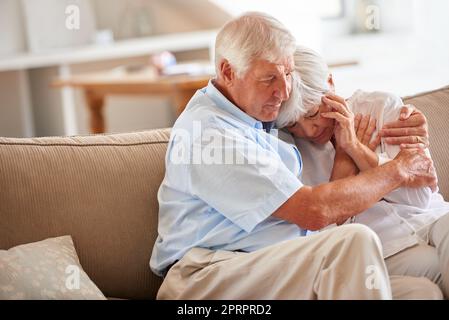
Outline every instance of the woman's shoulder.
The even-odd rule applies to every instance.
[[[397,100],[401,100],[401,98],[397,95],[393,93],[384,91],[365,91],[358,89],[360,90],[355,91],[352,96],[347,99],[347,101],[368,101],[391,100],[395,101]]]
[[[279,140],[283,141],[289,144],[295,144],[295,140],[291,133],[286,130],[288,129],[282,128],[284,129],[279,129],[277,132],[277,136]]]
[[[357,90],[351,97],[347,99],[348,106],[353,112],[365,114],[370,113],[375,113],[382,110],[389,109],[395,109],[400,107],[403,105],[402,100],[399,96],[393,93],[382,91],[369,91]]]

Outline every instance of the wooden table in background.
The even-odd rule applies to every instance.
[[[197,90],[206,86],[212,75],[202,75],[198,76],[188,75],[166,76],[156,76],[153,69],[149,68],[133,72],[116,72],[109,71],[107,72],[79,75],[75,75],[69,78],[59,79],[51,84],[55,87],[59,87],[68,86],[81,89],[84,91],[87,104],[90,114],[90,129],[92,133],[104,133],[105,129],[104,108],[106,95],[134,95],[139,94],[164,96],[169,97],[177,115],[181,113],[190,99]],[[348,61],[344,61],[329,63],[329,68],[334,68],[357,65],[359,61],[353,60]]]
[[[61,87],[68,86],[83,89],[90,115],[90,131],[93,133],[104,133],[106,128],[104,116],[105,97],[108,95],[150,95],[165,96],[169,97],[177,115],[181,113],[190,99],[197,90],[206,86],[212,75],[203,75],[199,76],[187,75],[165,76],[155,77],[153,73],[149,72],[114,73],[109,72],[92,74],[77,75],[64,79],[59,79],[53,82],[52,86],[57,87]]]

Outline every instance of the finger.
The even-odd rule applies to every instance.
[[[431,184],[430,187],[432,191],[432,192],[436,192],[438,189],[438,178],[435,170],[435,166],[434,168],[433,164],[430,172],[434,175],[435,178],[434,183]]]
[[[333,93],[329,92],[327,92],[325,96],[326,96],[331,99],[339,102],[344,105],[346,105],[346,100],[344,98],[337,95]]]
[[[357,115],[358,121],[357,125],[357,129],[355,129],[355,132],[358,140],[361,141],[362,137],[364,133],[362,128],[360,127],[360,123],[361,123],[363,118],[363,114],[358,113]],[[354,118],[354,122],[355,124],[355,120]]]
[[[356,132],[358,131],[359,125],[362,118],[362,114],[358,113],[357,113],[354,118],[354,127]]]
[[[438,181],[434,174],[429,174],[427,178],[427,185],[431,188],[432,192],[434,192],[436,191],[436,187],[438,183]]]
[[[428,186],[431,188],[432,192],[435,192],[438,184],[438,179],[435,170],[434,166],[432,165],[431,169],[429,171],[429,178],[430,182]]]
[[[435,183],[430,186],[432,193],[435,193],[437,190],[437,183]]]
[[[406,150],[408,152],[406,153],[413,154],[423,154],[423,150],[418,148],[410,148]]]
[[[372,138],[373,132],[375,131],[376,127],[376,122],[374,118],[370,118],[368,126],[363,137],[363,139],[362,143],[366,145],[368,145]]]
[[[428,147],[426,145],[422,143],[412,144],[401,143],[400,146],[401,149],[417,149],[415,148],[424,149]]]
[[[381,142],[381,137],[378,135],[376,135],[375,139],[371,142],[368,145],[369,149],[372,149],[370,150],[375,151],[380,144]]]
[[[408,119],[415,110],[415,107],[412,105],[406,105],[401,107],[400,115],[399,119],[404,120]]]
[[[346,105],[337,100],[334,100],[334,98],[327,96],[323,96],[322,99],[324,103],[331,107],[335,109],[339,112],[343,114],[345,114],[349,111],[346,106]]]
[[[426,124],[426,120],[425,116],[421,113],[416,111],[414,111],[410,117],[408,119],[404,120],[398,120],[394,121],[384,124],[383,128],[395,128],[412,127],[416,127],[421,126]]]
[[[343,104],[337,101],[335,101],[326,97],[327,96],[323,96],[322,101],[323,99],[323,102],[336,110],[342,114],[347,117],[349,117],[351,114],[348,108]]]
[[[403,128],[394,128],[384,129],[380,130],[380,135],[383,137],[390,137],[415,136],[426,137],[426,131],[424,128],[420,127],[407,127]]]
[[[425,137],[411,136],[403,136],[401,137],[389,137],[384,140],[387,144],[393,145],[408,144],[424,144],[427,148],[429,145],[428,139],[424,138]]]
[[[321,117],[322,116],[326,118],[330,118],[335,119],[338,123],[342,124],[346,124],[348,119],[340,113],[336,112],[327,112],[325,113],[321,113]]]
[[[362,141],[363,137],[368,126],[369,125],[370,117],[369,115],[364,115],[361,120],[359,126],[358,132],[357,133],[357,138],[360,140],[358,141]]]

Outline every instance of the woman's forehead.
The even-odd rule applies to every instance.
[[[321,106],[322,105],[316,104],[312,105],[307,105],[305,106],[307,110],[308,110],[304,116],[305,117],[307,117],[313,115],[318,111]]]

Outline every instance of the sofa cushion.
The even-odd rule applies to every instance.
[[[7,249],[18,245],[69,234],[73,238],[83,269],[106,296],[128,299],[155,298],[161,280],[152,273],[149,267],[151,251],[157,235],[157,216],[158,212],[157,191],[164,175],[164,161],[170,130],[155,130],[144,132],[109,135],[38,138],[0,138],[0,249]]]
[[[31,300],[55,299],[62,300],[102,300],[107,299],[89,278],[80,265],[73,242],[70,236],[64,236],[18,246],[7,250],[0,250],[0,300],[9,299],[20,300],[24,299]]]
[[[439,184],[440,192],[446,200],[449,200],[449,149],[447,145],[449,138],[449,129],[448,125],[449,109],[449,86],[440,89],[403,98],[405,103],[414,105],[424,113],[428,120],[429,125],[430,143],[430,149],[435,165],[439,179]]]

